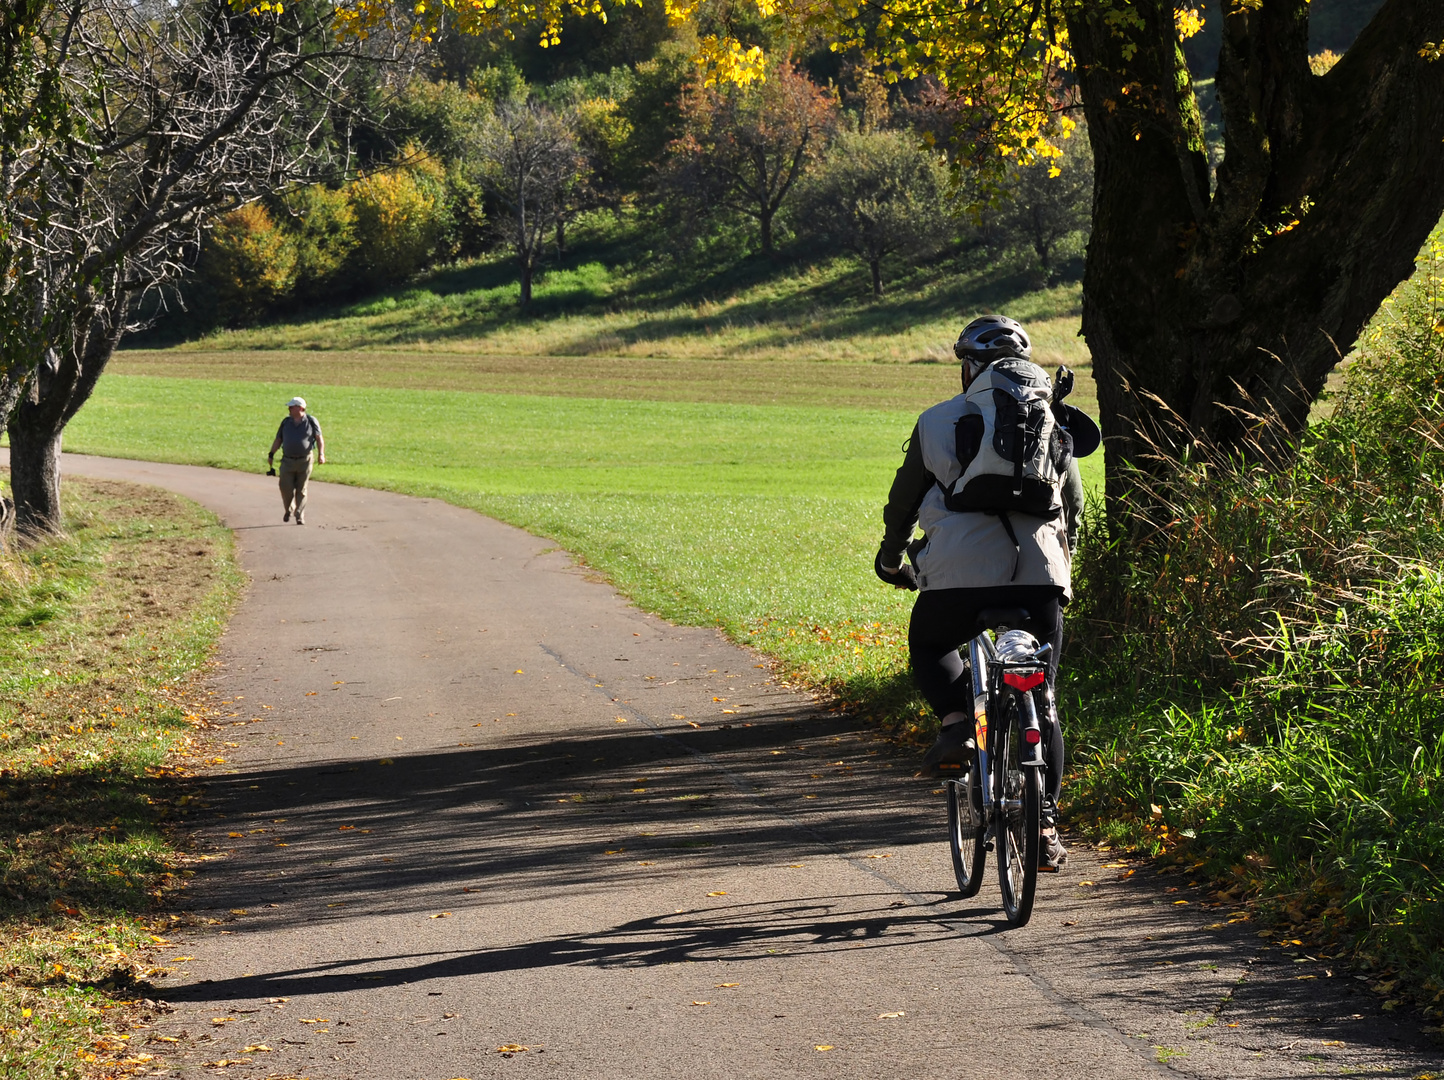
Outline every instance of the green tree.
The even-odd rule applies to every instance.
[[[542,260],[548,240],[563,224],[576,206],[586,201],[586,159],[568,120],[536,102],[520,106],[506,105],[497,108],[484,126],[475,150],[475,169],[478,180],[499,207],[491,222],[498,236],[514,251],[520,276],[519,304],[524,308],[531,303],[534,275]]]
[[[788,62],[773,66],[764,80],[742,85],[693,85],[684,92],[681,110],[683,134],[671,144],[662,175],[662,191],[686,214],[699,216],[725,209],[756,221],[761,252],[770,257],[775,253],[775,221],[806,168],[821,156],[837,126],[839,110],[834,95],[813,83]]]
[[[1044,281],[1051,278],[1056,270],[1055,262],[1060,245],[1080,233],[1086,233],[1091,217],[1093,181],[1092,155],[1085,139],[1075,138],[1068,141],[1060,158],[1015,165],[1010,169],[1001,199],[1001,210],[996,220],[1013,240],[1020,240],[1032,248]]]
[[[849,132],[838,135],[823,161],[804,182],[797,199],[799,231],[835,247],[851,252],[869,268],[874,296],[883,295],[882,260],[891,254],[914,258],[938,250],[951,232],[946,198],[947,168],[940,156],[919,146],[915,137],[897,131]]]

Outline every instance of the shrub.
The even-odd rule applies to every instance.
[[[260,203],[251,203],[238,208],[220,219],[206,237],[200,262],[200,275],[213,292],[218,320],[227,325],[243,325],[257,319],[289,291],[295,281],[298,253],[293,239],[275,224],[269,211]]]
[[[435,158],[412,145],[404,149],[395,165],[355,180],[347,190],[355,216],[356,246],[352,260],[360,279],[373,287],[405,280],[437,256],[450,224],[446,203],[446,171]]]
[[[323,185],[312,185],[295,192],[284,200],[288,214],[286,221],[296,249],[294,297],[301,301],[321,299],[343,290],[340,273],[356,246],[355,213],[346,190],[331,190]]]

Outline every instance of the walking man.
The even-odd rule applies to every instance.
[[[284,507],[283,521],[290,521],[293,513],[296,525],[303,525],[308,481],[312,468],[312,447],[317,451],[318,463],[324,464],[326,460],[322,432],[318,421],[306,412],[307,407],[304,398],[294,397],[288,403],[289,416],[281,422],[268,455],[268,462],[274,469],[276,449],[282,449],[282,460],[279,472],[279,485]]]

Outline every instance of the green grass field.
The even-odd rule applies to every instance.
[[[642,606],[679,622],[722,626],[737,639],[763,649],[809,680],[846,691],[894,676],[905,666],[904,630],[911,599],[881,585],[870,568],[881,532],[881,508],[916,412],[837,407],[720,403],[746,392],[748,369],[714,361],[709,402],[635,400],[109,375],[67,431],[67,450],[260,471],[287,396],[302,390],[327,433],[328,461],[317,478],[433,497],[470,507],[553,539],[603,573]],[[924,403],[950,394],[954,369],[924,364],[915,400]],[[1101,458],[1088,460],[1090,482],[1100,479]],[[800,397],[790,379],[782,392]],[[324,496],[315,511],[324,521]]]

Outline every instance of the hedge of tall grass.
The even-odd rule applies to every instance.
[[[1220,899],[1262,898],[1298,932],[1335,947],[1435,1009],[1444,996],[1444,608],[1444,233],[1441,229],[1421,256],[1419,270],[1374,320],[1349,368],[1331,416],[1317,423],[1287,453],[1240,458],[1193,450],[1161,479],[1139,476],[1148,497],[1137,499],[1110,543],[1086,544],[1075,571],[1079,600],[1070,611],[1074,752],[1073,814],[1113,838],[1193,861],[1222,881]]]

